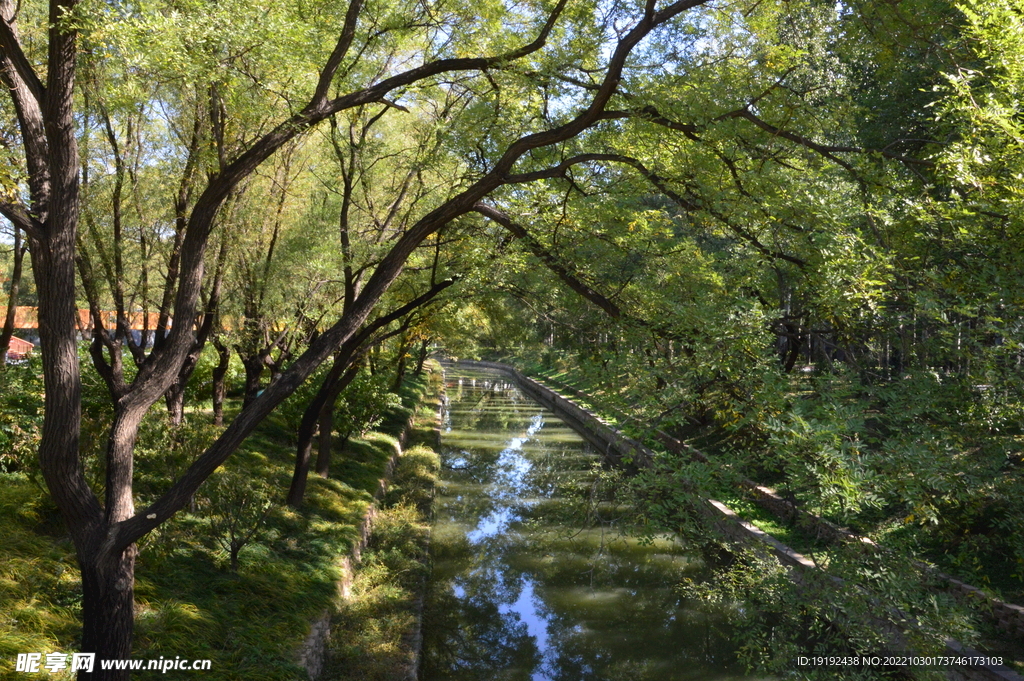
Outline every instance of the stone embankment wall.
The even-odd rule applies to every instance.
[[[398,462],[415,422],[415,409],[398,437],[398,447],[385,466],[384,475],[379,481],[371,502],[359,523],[357,539],[346,556],[342,557],[339,562],[343,576],[337,585],[340,597],[346,600],[350,598],[353,580],[364,550],[369,542],[380,502],[386,493]],[[304,641],[299,653],[299,663],[304,668],[312,681],[316,681],[323,671],[326,659],[327,649],[330,642],[331,613],[328,608],[311,624],[309,633]],[[415,606],[417,614],[413,628],[404,639],[412,652],[411,662],[403,675],[403,681],[417,681],[422,637],[422,593]]]
[[[642,444],[622,433],[599,417],[548,387],[526,376],[513,367],[502,363],[462,360],[460,366],[497,370],[511,377],[524,393],[555,412],[598,450],[614,462],[638,468],[648,466],[656,454]],[[794,578],[799,580],[801,571],[819,570],[814,561],[794,550],[740,517],[723,503],[708,498],[706,510],[713,523],[726,537],[741,543],[765,546],[785,565],[794,570]],[[856,535],[797,507],[768,489],[746,479],[743,485],[758,504],[784,520],[795,520],[800,525],[813,531],[821,538],[836,541],[854,541],[874,546],[870,540]],[[940,573],[956,590],[985,600],[1002,626],[1016,633],[1024,631],[1024,611],[1021,607],[996,600],[977,589]],[[956,681],[1024,681],[1024,677],[1002,665],[956,667],[947,671],[947,677]],[[671,451],[685,453],[698,460],[707,461],[706,455],[658,430],[656,437]],[[985,657],[981,653],[950,639],[947,643],[947,652],[952,656]]]
[[[815,538],[832,543],[855,543],[876,549],[880,549],[873,541],[842,528],[827,520],[807,512],[768,488],[747,479],[739,481],[750,500],[784,522],[793,523]],[[984,603],[985,610],[994,625],[1012,636],[1024,637],[1024,607],[1002,601],[971,585],[965,583],[920,562],[919,567],[930,572],[944,582],[948,588],[958,594],[972,597]],[[686,455],[695,460],[707,463],[707,456],[695,448],[657,429],[652,435],[671,452]],[[496,368],[504,367],[506,371],[515,369],[496,363],[481,363],[492,365]],[[559,388],[575,394],[580,393],[567,385]],[[525,378],[533,384],[537,381]],[[622,414],[623,419],[630,418]]]

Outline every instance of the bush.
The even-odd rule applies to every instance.
[[[38,446],[41,433],[43,414],[43,385],[39,357],[32,357],[26,363],[6,365],[0,372],[0,472],[13,472],[25,469],[34,456]]]
[[[213,537],[228,554],[232,572],[238,573],[239,562],[238,557],[242,548],[259,539],[265,533],[266,521],[273,505],[271,498],[271,488],[265,480],[233,471],[223,471],[215,474],[204,485],[202,494],[197,499],[199,508],[210,518],[210,527]]]

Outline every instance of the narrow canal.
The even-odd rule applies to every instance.
[[[502,374],[450,367],[447,374],[448,411],[442,430],[442,472],[432,544],[434,569],[425,612],[422,678],[426,681],[500,680],[561,681],[653,681],[742,678],[731,644],[722,637],[721,619],[696,609],[680,597],[676,588],[682,579],[701,570],[700,562],[667,537],[646,546],[622,535],[610,520],[617,513],[608,507],[597,521],[585,512],[587,493],[596,477],[597,456],[581,438],[554,415],[520,393]]]

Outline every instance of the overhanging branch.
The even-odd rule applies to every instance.
[[[620,319],[623,315],[620,308],[612,301],[585,284],[576,276],[571,273],[551,252],[546,249],[520,225],[516,223],[507,215],[501,211],[479,201],[474,207],[475,211],[502,226],[528,246],[531,252],[538,258],[571,289],[603,310],[614,319]]]

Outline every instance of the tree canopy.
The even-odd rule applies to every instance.
[[[381,353],[394,364],[393,388],[436,347],[458,356],[511,359],[539,370],[564,372],[604,397],[606,408],[711,447],[728,468],[776,486],[817,513],[882,539],[917,524],[925,553],[947,542],[952,563],[976,555],[1021,578],[1020,491],[1021,168],[1022,10],[1020,0],[827,3],[815,0],[619,2],[299,1],[5,2],[0,2],[0,74],[9,94],[0,105],[0,209],[11,242],[5,351],[19,298],[37,306],[45,395],[37,464],[74,543],[83,576],[84,649],[113,658],[130,657],[136,543],[189,504],[202,485],[273,410],[300,399],[296,471],[287,503],[301,506],[318,423],[327,475],[331,432],[354,433],[379,416]],[[210,382],[218,425],[233,355],[244,371],[243,407],[160,493],[140,504],[133,473],[140,427],[163,404],[178,427],[199,383]],[[101,408],[82,407],[92,384],[106,390]],[[359,406],[339,396],[349,387],[374,398]]]

